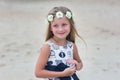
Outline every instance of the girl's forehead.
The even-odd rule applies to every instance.
[[[66,17],[58,18],[55,17],[53,21],[50,23],[61,23],[59,22],[69,23],[69,21]]]

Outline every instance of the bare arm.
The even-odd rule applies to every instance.
[[[83,64],[80,58],[77,47],[74,43],[73,53],[74,59],[78,62],[76,64],[76,68],[77,70],[81,70],[83,66]]]
[[[50,46],[47,44],[43,45],[43,47],[41,49],[40,55],[36,64],[35,72],[35,76],[39,78],[48,78],[59,77],[72,75],[74,73],[75,69],[67,68],[66,70],[59,72],[52,71],[46,70],[45,71],[45,66],[48,60],[48,59],[50,52]]]

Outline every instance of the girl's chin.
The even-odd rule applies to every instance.
[[[62,40],[62,39],[66,39],[66,37],[57,37]]]

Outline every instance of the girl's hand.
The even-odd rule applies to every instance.
[[[63,72],[64,77],[65,76],[69,76],[73,75],[76,69],[75,67],[70,67],[66,68]]]
[[[75,67],[77,69],[75,70],[80,70],[80,66],[78,62],[77,61],[73,59],[69,59],[68,61],[67,59],[67,64],[71,67]]]

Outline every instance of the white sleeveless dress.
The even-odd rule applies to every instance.
[[[56,44],[49,40],[45,43],[48,44],[50,47],[50,56],[49,56],[47,64],[53,65],[56,66],[60,63],[63,63],[68,66],[72,66],[74,65],[67,64],[66,60],[67,61],[69,59],[73,59],[73,43],[69,41],[67,41],[67,44],[63,46],[56,45]],[[58,78],[43,78],[40,80],[61,80]],[[71,76],[71,80],[75,80],[72,78]]]

